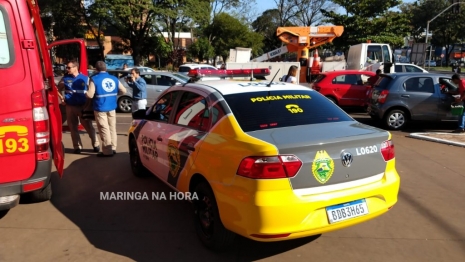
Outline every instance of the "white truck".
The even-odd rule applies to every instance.
[[[395,61],[394,53],[388,44],[374,43],[361,43],[350,47],[347,58],[342,55],[338,56],[338,55],[327,57],[321,62],[319,57],[317,58],[320,64],[321,72],[345,70],[356,70],[371,71],[375,72],[377,69],[381,69],[385,73],[395,73],[395,67],[394,65]],[[256,68],[269,68],[271,73],[266,79],[271,80],[280,68],[280,71],[277,78],[287,74],[289,68],[293,65],[298,66],[300,72],[301,66],[299,62],[264,62],[288,52],[287,46],[283,46],[254,59],[248,62],[230,62],[226,63],[226,69],[233,69]],[[311,67],[315,58],[310,55],[308,62],[308,67]],[[298,82],[300,82],[300,75],[298,72]]]
[[[395,71],[394,62],[395,64],[395,58],[392,50],[388,44],[372,43],[361,43],[350,47],[347,58],[347,70],[353,70],[376,71],[377,69],[381,69],[383,73],[394,73]]]

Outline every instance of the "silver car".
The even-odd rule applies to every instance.
[[[458,89],[456,85],[452,83],[451,76],[438,74],[424,73],[392,73],[394,74],[382,75],[373,88],[368,98],[368,113],[374,120],[382,120],[384,126],[392,130],[399,130],[404,128],[408,122],[417,120],[428,121],[455,120],[458,117],[451,114],[451,105],[455,100],[453,96],[457,94]]]
[[[141,72],[141,77],[146,81],[147,85],[147,104],[149,105],[155,102],[160,94],[164,91],[169,87],[178,84],[184,84],[190,79],[184,75],[178,73],[162,72]],[[118,75],[120,81],[127,89],[126,94],[118,96],[118,110],[124,113],[128,113],[132,112],[132,101],[133,103],[132,94],[132,88],[128,86],[125,80],[127,76],[128,71],[120,70],[125,73],[118,71],[108,73],[113,74],[117,72],[122,73]]]

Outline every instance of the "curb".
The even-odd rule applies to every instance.
[[[435,133],[411,133],[408,137],[424,140],[441,143],[444,144],[452,145],[461,147],[465,147],[465,143],[457,142],[443,139],[430,137],[423,134],[446,134],[450,135],[450,133],[441,133],[437,132]]]

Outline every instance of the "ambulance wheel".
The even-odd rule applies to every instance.
[[[52,195],[52,190],[51,181],[49,181],[48,185],[45,187],[39,190],[33,191],[29,193],[28,192],[30,201],[34,203],[47,201],[51,199]]]
[[[209,249],[217,251],[226,251],[233,244],[236,234],[226,229],[222,223],[214,194],[210,186],[205,182],[201,182],[195,187],[194,191],[198,197],[193,200],[194,204],[195,224],[195,228],[198,236],[203,244]]]
[[[149,171],[145,168],[141,162],[141,161],[136,141],[134,137],[130,138],[129,146],[130,162],[132,171],[135,176],[140,177],[146,177],[149,175]]]

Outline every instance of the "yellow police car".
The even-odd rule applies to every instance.
[[[128,139],[132,169],[135,175],[153,174],[177,191],[191,194],[195,209],[196,231],[201,241],[209,248],[216,250],[226,248],[232,243],[236,234],[258,241],[279,241],[316,235],[354,225],[374,218],[386,212],[397,202],[400,180],[395,167],[394,146],[389,132],[365,125],[357,122],[336,105],[317,92],[306,87],[283,82],[213,80],[209,81],[198,81],[169,87],[148,110],[135,113]],[[218,70],[225,77],[249,74],[251,70]],[[270,72],[266,69],[253,69],[254,76]],[[205,73],[194,69],[190,76]]]

